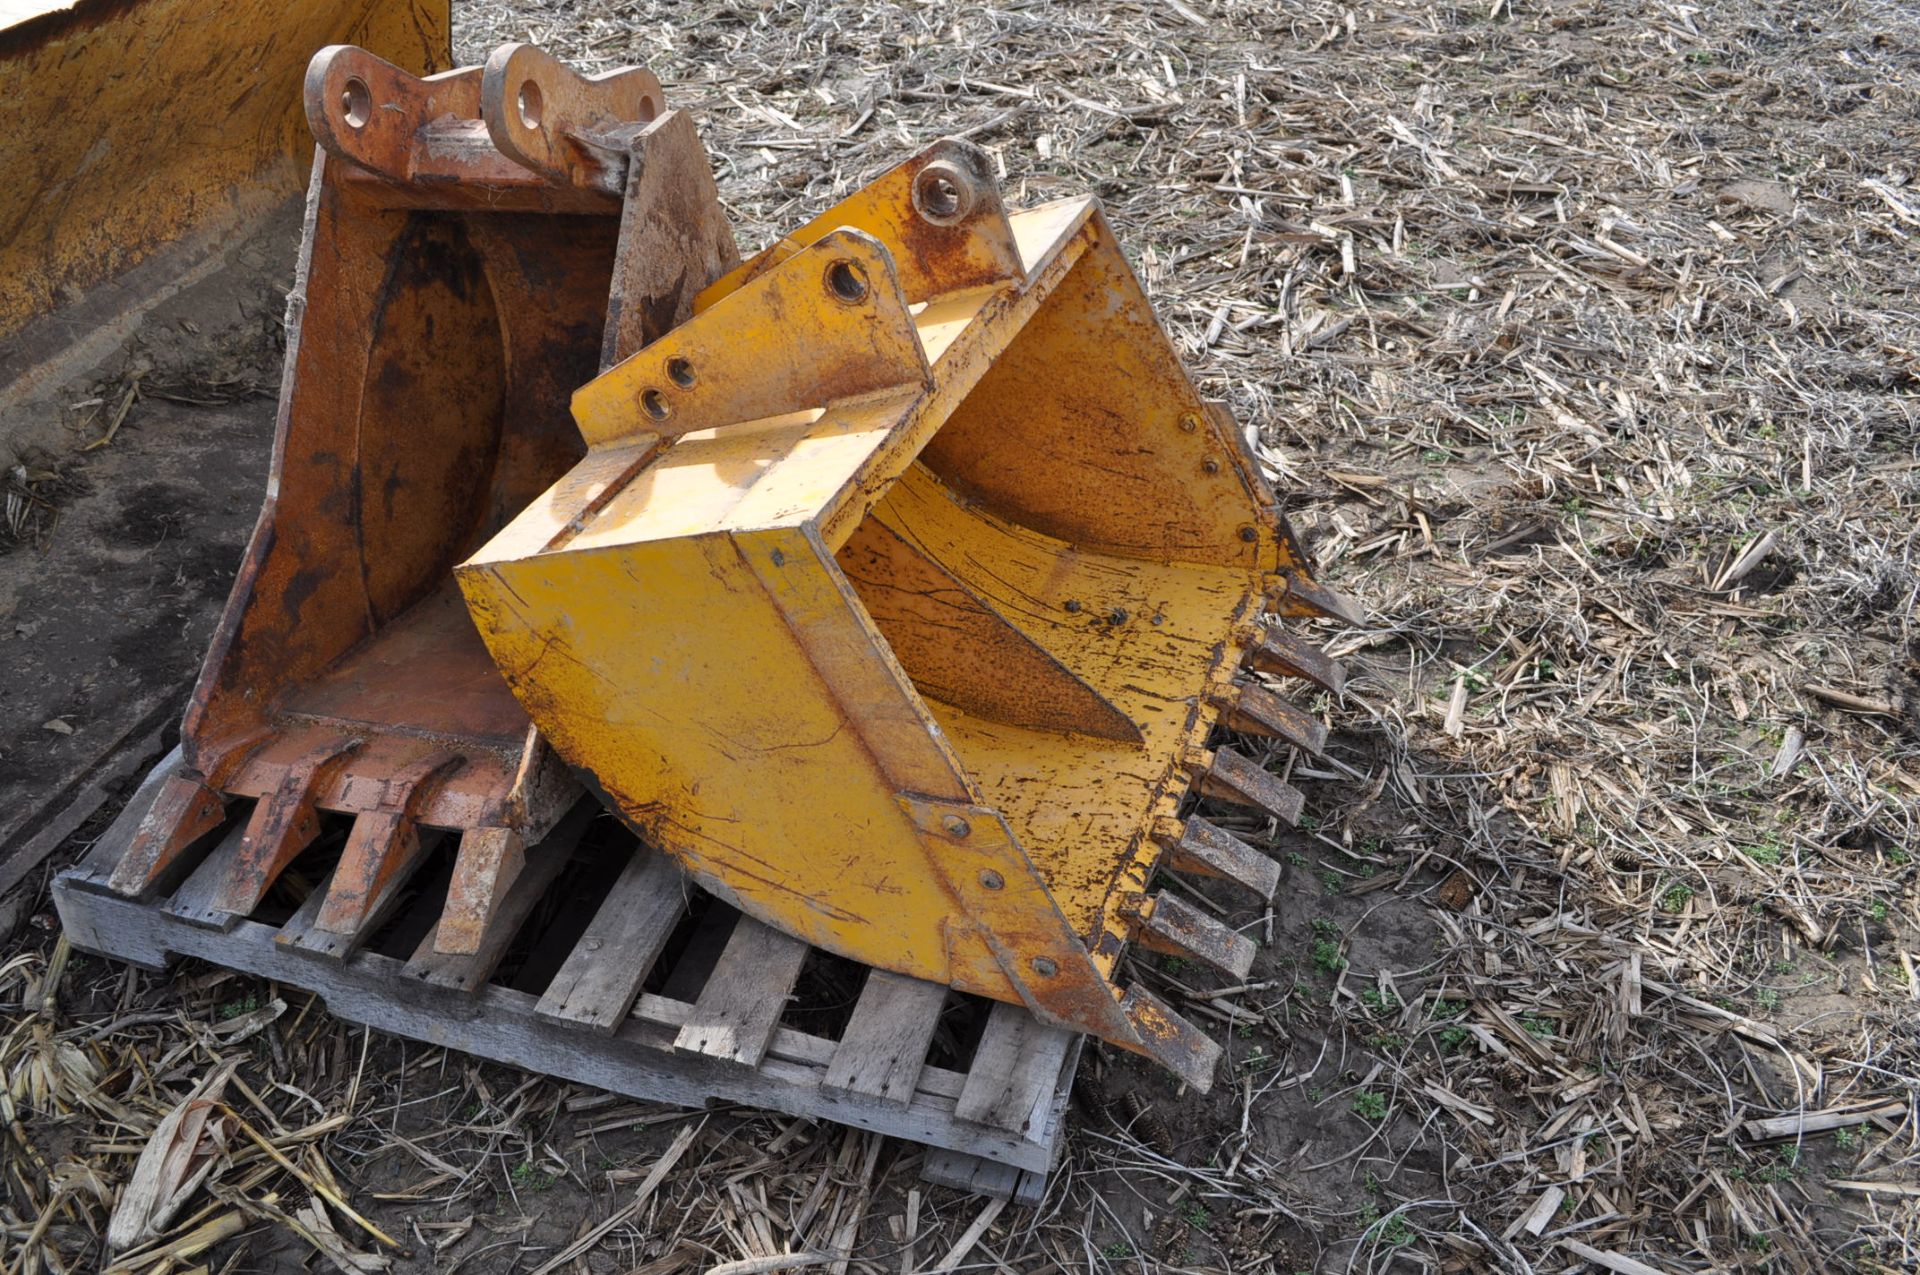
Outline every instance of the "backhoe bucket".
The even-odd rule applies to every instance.
[[[1338,686],[1339,668],[1270,620],[1351,612],[1318,583],[1232,419],[1195,392],[1094,199],[1063,201],[1008,215],[976,147],[940,142],[703,291],[690,319],[586,383],[571,402],[588,454],[457,570],[485,644],[540,733],[636,831],[677,858],[703,885],[765,923],[859,962],[1029,1007],[1041,1018],[1158,1058],[1200,1088],[1210,1083],[1218,1047],[1141,986],[1118,986],[1117,963],[1131,941],[1245,973],[1253,945],[1152,882],[1162,862],[1273,893],[1278,866],[1221,828],[1182,813],[1199,793],[1293,821],[1301,795],[1213,736],[1221,725],[1320,746],[1325,730],[1249,674],[1261,669]]]
[[[582,458],[568,398],[611,355],[640,346],[690,311],[693,294],[737,262],[704,156],[685,116],[664,110],[658,80],[643,69],[584,79],[530,46],[502,47],[485,65],[420,79],[359,48],[331,46],[312,58],[304,85],[305,114],[320,147],[314,157],[268,497],[183,723],[184,769],[172,777],[111,877],[111,889],[136,896],[157,888],[190,846],[220,824],[244,817],[245,837],[229,846],[201,921],[224,926],[252,911],[278,875],[317,837],[326,811],[354,819],[318,918],[316,951],[342,957],[360,942],[440,829],[460,836],[453,888],[435,940],[441,951],[472,951],[525,853],[581,795],[576,781],[534,730],[478,639],[455,589],[450,569]],[[619,261],[646,273],[619,289],[636,307],[608,317]],[[617,252],[624,234],[646,238],[644,251]],[[671,203],[652,192],[673,174]]]

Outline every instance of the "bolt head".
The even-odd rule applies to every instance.
[[[1058,966],[1053,960],[1047,957],[1042,956],[1034,958],[1031,962],[1031,968],[1036,975],[1045,978],[1054,977],[1058,972]]]
[[[979,876],[980,885],[989,890],[997,891],[1003,888],[1005,883],[1004,879],[1000,873],[990,868],[981,872]]]
[[[956,838],[965,838],[971,833],[970,823],[964,818],[956,814],[947,814],[941,819],[942,827],[947,834]]]

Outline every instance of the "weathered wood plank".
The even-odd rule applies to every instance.
[[[829,1065],[836,1050],[836,1042],[782,1025],[775,1030],[768,1051],[770,1057],[803,1063],[824,1068]],[[642,993],[634,1008],[633,1018],[665,1029],[666,1046],[671,1048],[673,1039],[692,1016],[694,1007],[691,1003],[652,993]],[[918,1079],[917,1095],[957,1100],[966,1079],[961,1073],[930,1065],[923,1068]]]
[[[1052,1092],[1075,1034],[1040,1023],[1026,1009],[1004,1003],[994,1004],[956,1107],[958,1118],[1032,1138],[1045,1138],[1048,1133],[1046,1117]]]
[[[931,1184],[985,1195],[1028,1207],[1038,1204],[1044,1192],[1045,1176],[953,1151],[934,1149],[927,1152],[921,1167],[921,1178]]]
[[[626,1017],[687,904],[685,879],[671,859],[650,847],[638,846],[580,939],[540,999],[536,1012],[546,1019],[610,1036]]]
[[[788,1027],[774,1027],[774,1042],[766,1047],[766,1056],[792,1062],[802,1062],[811,1068],[824,1068],[833,1062],[834,1041]],[[647,992],[634,1002],[634,1022],[648,1023],[662,1030],[662,1048],[670,1048],[693,1013],[693,1003]],[[922,1068],[916,1100],[930,1095],[957,1101],[967,1078],[957,1071],[929,1066]]]
[[[742,914],[715,967],[676,1040],[675,1048],[753,1067],[762,1059],[797,979],[809,946],[805,943]]]
[[[949,991],[944,986],[873,968],[868,975],[848,1025],[829,1066],[825,1082],[830,1089],[862,1094],[903,1105],[911,1099]]]
[[[958,1081],[956,1074],[929,1067],[922,1075],[923,1088],[905,1108],[864,1096],[828,1092],[822,1083],[833,1043],[781,1029],[759,1068],[751,1070],[704,1055],[674,1051],[675,1030],[635,1016],[612,1039],[554,1030],[532,995],[489,984],[471,998],[404,977],[400,961],[362,950],[339,962],[314,961],[275,942],[276,929],[243,919],[225,934],[189,924],[136,901],[79,889],[64,875],[55,888],[56,902],[74,944],[92,952],[158,968],[171,956],[195,957],[311,991],[322,997],[331,1013],[347,1021],[640,1099],[696,1107],[732,1102],[805,1118],[829,1120],[1044,1173],[1049,1169],[1055,1145],[955,1118],[956,1100],[926,1091],[926,1081],[937,1073]],[[783,1056],[779,1044],[788,1038],[815,1041],[815,1062],[796,1061]]]
[[[211,905],[232,865],[243,851],[248,821],[240,820],[232,824],[215,847],[170,896],[158,904],[168,913],[188,922],[218,929],[230,928],[240,917]]]

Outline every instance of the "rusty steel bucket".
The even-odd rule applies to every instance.
[[[688,312],[693,294],[738,261],[702,151],[685,116],[666,110],[656,77],[638,68],[585,79],[531,46],[506,46],[480,66],[421,79],[357,47],[333,46],[311,59],[303,91],[314,154],[268,496],[182,725],[184,766],[172,776],[111,878],[111,888],[135,896],[156,888],[191,844],[240,816],[246,825],[200,920],[225,925],[253,910],[274,880],[317,837],[324,812],[352,816],[351,830],[317,920],[324,950],[349,952],[439,830],[459,836],[453,888],[436,939],[440,951],[470,951],[531,845],[580,797],[580,789],[500,678],[455,589],[451,569],[583,457],[568,398],[608,360],[653,338]],[[622,267],[645,277],[614,287]],[[616,291],[634,306],[609,313]]]

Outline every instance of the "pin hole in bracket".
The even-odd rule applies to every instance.
[[[856,304],[868,297],[870,287],[865,270],[857,261],[842,258],[830,263],[825,272],[825,282],[828,292],[843,303]]]
[[[340,105],[342,117],[349,127],[356,130],[363,128],[371,118],[371,92],[365,81],[356,76],[350,76],[345,80],[342,90]]]
[[[974,178],[958,165],[946,160],[935,160],[925,165],[915,177],[911,188],[913,207],[923,219],[934,225],[949,226],[957,223],[969,216],[977,202],[977,184]]]

